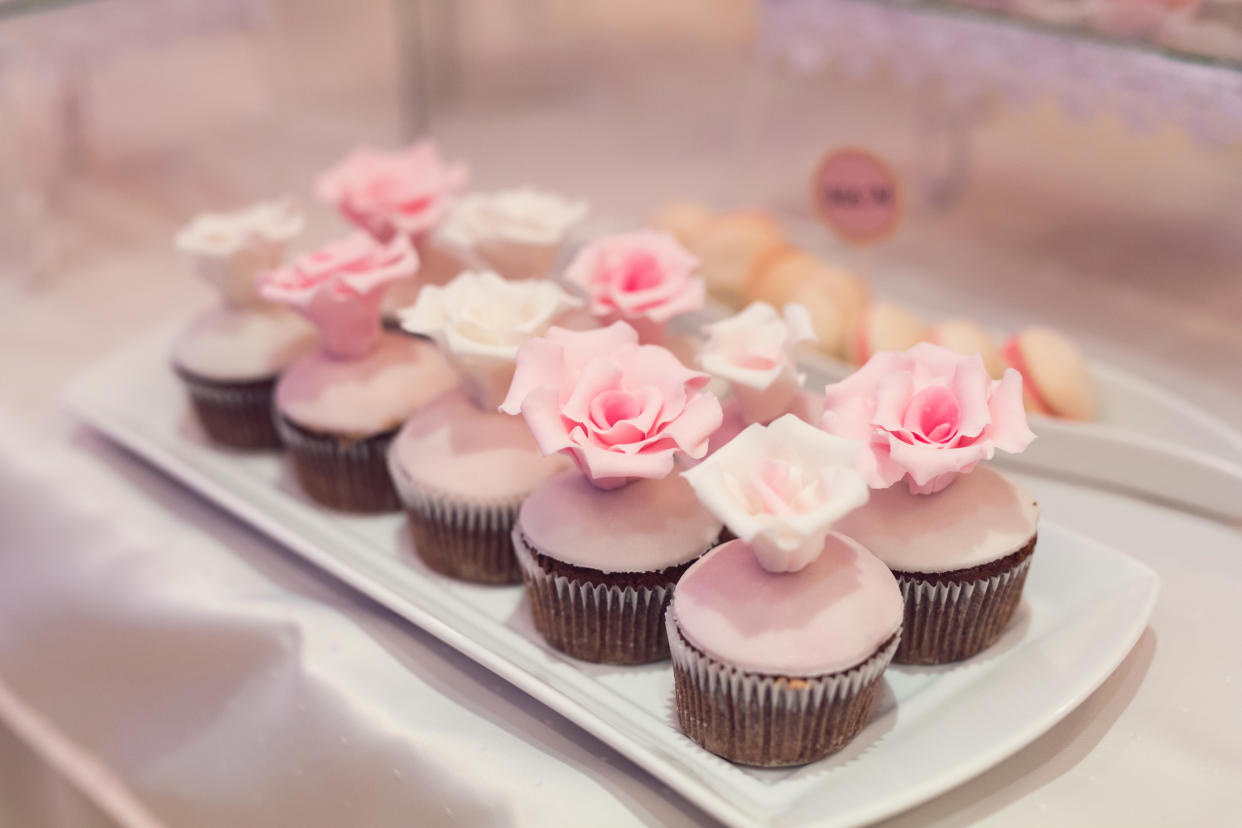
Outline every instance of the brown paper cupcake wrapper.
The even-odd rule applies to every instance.
[[[401,508],[387,466],[387,448],[398,431],[394,429],[359,439],[315,432],[297,425],[278,414],[275,418],[278,433],[287,450],[295,476],[306,494],[323,505],[344,511],[363,513],[395,511]]]
[[[670,609],[666,621],[674,670],[676,705],[681,728],[686,735],[708,751],[740,764],[768,767],[797,765],[815,761],[841,749],[865,726],[884,670],[900,645],[901,629],[870,657],[852,669],[817,677],[774,676],[745,672],[711,658],[691,645],[683,636]]]
[[[272,418],[272,407],[275,379],[241,382],[224,382],[205,379],[178,369],[177,373],[187,390],[193,410],[205,433],[213,441],[232,448],[253,450],[278,448],[282,445]]]
[[[958,583],[932,582],[916,573],[894,571],[905,602],[903,627],[905,631],[895,657],[897,663],[929,665],[953,662],[972,657],[995,642],[1001,635],[1016,611],[1033,556],[1028,555],[1011,569],[979,580]]]
[[[512,544],[525,581],[536,628],[551,647],[581,660],[608,664],[642,664],[663,660],[670,655],[662,618],[673,593],[675,582],[657,586],[623,586],[586,582],[547,572],[538,564],[519,527],[512,531]]]
[[[400,499],[406,510],[416,553],[431,568],[445,575],[469,581],[493,584],[516,584],[522,582],[522,574],[514,554],[512,534],[524,496],[498,501],[475,501],[435,490],[415,482],[403,471],[390,450],[389,455],[390,473]]]

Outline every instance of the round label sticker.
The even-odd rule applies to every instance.
[[[838,235],[849,242],[866,243],[878,241],[888,236],[897,228],[901,215],[901,193],[898,179],[890,166],[872,153],[855,147],[830,151],[816,168],[812,184],[812,200],[814,208],[824,222]]]

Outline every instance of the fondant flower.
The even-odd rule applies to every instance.
[[[200,213],[176,235],[175,244],[179,250],[191,256],[200,274],[218,290],[226,302],[239,306],[252,306],[262,302],[257,289],[263,272],[279,265],[288,242],[303,231],[304,223],[303,214],[288,199],[257,203],[244,209],[227,213]]]
[[[682,473],[695,490],[700,501],[740,539],[752,547],[760,564],[770,572],[795,572],[817,559],[833,523],[868,500],[869,492],[864,478],[851,464],[860,449],[856,443],[826,433],[788,413],[767,426],[753,424],[692,469]]]
[[[444,286],[425,285],[414,305],[399,313],[404,330],[432,337],[464,376],[467,389],[477,404],[492,411],[500,404],[512,380],[519,346],[528,339],[543,335],[558,316],[582,303],[554,283],[544,280],[507,281],[495,273],[466,271]]]
[[[589,297],[591,313],[604,320],[622,319],[640,328],[645,341],[658,340],[667,321],[678,314],[702,309],[705,299],[705,288],[702,279],[693,275],[699,261],[688,252],[669,234],[655,231],[639,231],[599,239],[585,246],[572,260],[565,273],[566,280],[585,289]]]
[[[385,292],[392,283],[413,276],[418,268],[418,257],[407,237],[400,236],[383,245],[362,233],[355,233],[343,240],[327,245],[294,260],[292,264],[267,274],[261,285],[261,294],[266,299],[287,304],[304,315],[319,328],[322,347],[331,354],[347,358],[367,354],[378,342],[381,334],[380,307]]]
[[[552,327],[545,337],[528,340],[519,348],[513,384],[499,410],[524,416],[543,454],[568,453],[598,488],[612,489],[636,478],[663,478],[671,472],[677,452],[698,458],[706,453],[709,436],[722,424],[722,410],[715,396],[701,391],[709,376],[686,368],[666,348],[639,344],[635,330],[621,321],[604,328],[581,332]]]
[[[463,164],[445,164],[434,143],[426,140],[397,151],[385,151],[367,147],[357,148],[335,166],[320,175],[316,183],[317,194],[321,200],[336,206],[347,219],[382,242],[387,242],[397,235],[406,236],[416,244],[446,216],[454,194],[465,186],[469,169]]]
[[[530,188],[466,195],[454,203],[438,234],[438,239],[451,248],[471,257],[509,279],[542,278],[548,275],[559,247],[568,233],[584,216],[588,208],[586,202],[569,200],[555,194]]]
[[[800,304],[786,304],[783,315],[766,302],[754,302],[737,315],[703,327],[708,339],[699,352],[699,365],[709,373],[730,382],[744,418],[749,422],[766,423],[788,410],[800,388],[802,378],[796,367],[796,349],[799,342],[815,340],[809,312]]]
[[[827,387],[822,425],[826,431],[864,444],[857,463],[873,488],[885,488],[905,479],[912,493],[931,494],[949,485],[958,474],[969,472],[979,461],[991,458],[997,448],[1010,453],[1022,452],[1034,438],[1028,426],[1022,403],[1022,380],[1017,371],[1007,370],[1001,380],[991,381],[980,355],[960,356],[943,347],[924,343],[903,352],[880,352],[871,357],[864,366],[843,381]]]

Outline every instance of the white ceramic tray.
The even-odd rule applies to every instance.
[[[856,825],[879,819],[930,798],[978,774],[1036,738],[1086,698],[1120,663],[1145,627],[1159,588],[1155,573],[1129,557],[1045,521],[1019,614],[1001,640],[983,655],[959,665],[936,668],[891,668],[873,719],[853,743],[834,757],[798,769],[759,770],[737,767],[696,747],[676,727],[671,669],[666,663],[634,669],[583,664],[548,649],[535,633],[521,587],[480,587],[452,581],[427,570],[413,553],[402,516],[344,517],[313,505],[297,492],[278,454],[246,455],[211,448],[203,441],[166,362],[171,328],[143,339],[98,366],[71,386],[66,401],[81,419],[326,571],[407,618],[594,734],[719,819],[731,825]]]

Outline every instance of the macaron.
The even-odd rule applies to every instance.
[[[712,217],[687,242],[687,248],[700,259],[700,272],[710,293],[717,299],[738,309],[744,305],[747,279],[757,261],[768,252],[787,246],[784,234],[776,223],[767,213],[758,210],[729,212]]]
[[[1058,331],[1045,327],[1031,327],[1021,331],[1006,342],[1002,349],[1003,357],[1009,365],[1019,371],[1023,378],[1024,402],[1029,411],[1074,420],[1093,420],[1096,412],[1094,387],[1085,358],[1074,343]]]
[[[847,358],[857,366],[866,363],[874,353],[882,351],[903,351],[923,340],[923,324],[916,315],[902,307],[890,304],[878,303],[870,306],[859,318],[851,336],[847,342]]]
[[[792,302],[804,305],[810,313],[819,349],[831,355],[840,356],[844,354],[847,338],[870,299],[866,283],[849,271],[835,266],[807,252],[793,247],[770,252],[757,262],[747,282],[747,301],[764,301],[778,308]]]
[[[652,228],[670,233],[684,246],[689,246],[692,238],[706,226],[712,217],[711,211],[703,204],[689,200],[677,200],[663,205],[650,216],[648,223]]]
[[[999,347],[987,330],[977,323],[964,319],[952,319],[929,326],[924,333],[924,341],[943,346],[958,354],[967,355],[978,353],[982,356],[988,374],[998,380],[1003,374],[1006,364]]]

